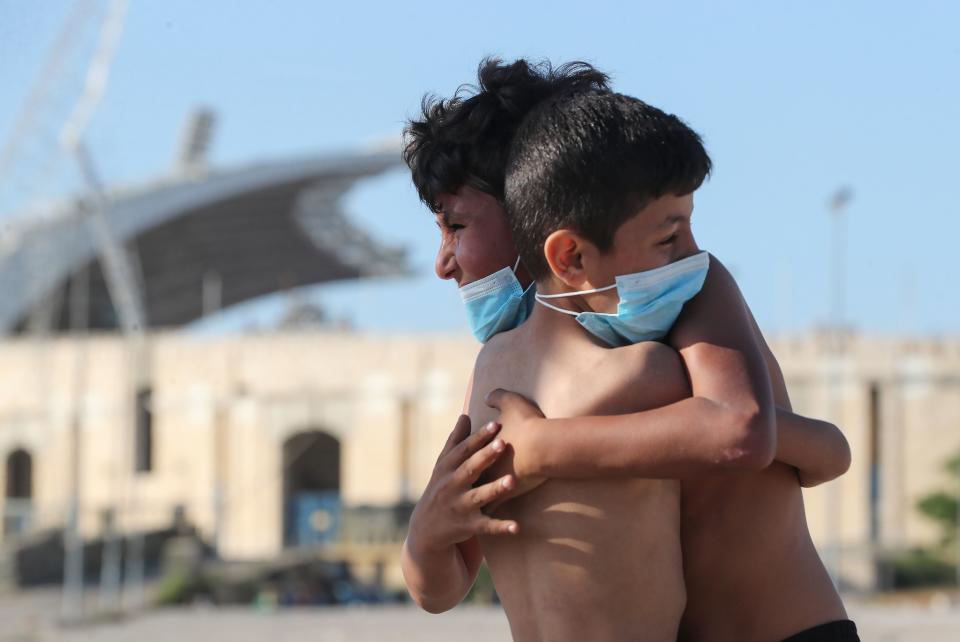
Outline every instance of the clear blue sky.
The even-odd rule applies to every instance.
[[[859,328],[875,331],[953,333],[960,329],[960,269],[956,261],[960,214],[955,195],[960,147],[960,5],[950,2],[588,2],[378,3],[133,1],[106,95],[88,136],[92,150],[109,182],[136,182],[163,172],[172,161],[183,119],[194,106],[209,105],[221,116],[212,158],[224,165],[293,154],[352,149],[398,133],[427,90],[445,95],[474,78],[477,63],[484,55],[590,61],[613,76],[615,87],[681,116],[703,135],[717,170],[698,195],[694,226],[700,243],[732,267],[761,324],[768,330],[802,330],[825,320],[829,307],[830,225],[826,202],[841,183],[855,191],[848,212],[848,318]],[[466,328],[455,288],[431,276],[436,230],[402,171],[367,184],[350,197],[350,213],[383,240],[409,246],[418,278],[317,288],[306,295],[364,328],[393,331],[458,331]],[[0,136],[5,138],[68,8],[67,1],[0,0]],[[269,321],[280,305],[251,306],[221,322],[221,327]]]

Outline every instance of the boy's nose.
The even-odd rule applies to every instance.
[[[453,253],[445,245],[440,248],[437,254],[435,262],[435,272],[440,279],[448,280],[455,278],[457,267],[456,261]]]

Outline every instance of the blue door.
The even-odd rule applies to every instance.
[[[341,503],[339,491],[305,491],[294,494],[289,501],[287,509],[291,518],[287,521],[293,528],[289,542],[295,546],[310,546],[334,542],[339,532],[341,515]]]

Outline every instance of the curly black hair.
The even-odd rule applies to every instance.
[[[507,64],[496,58],[487,58],[481,61],[478,70],[478,85],[462,85],[451,98],[445,100],[429,94],[423,98],[421,119],[409,121],[404,131],[405,140],[403,157],[411,171],[412,179],[422,201],[434,212],[440,211],[439,199],[442,194],[452,194],[464,186],[470,186],[503,201],[505,169],[511,142],[520,123],[533,107],[548,97],[574,90],[608,90],[609,77],[587,63],[576,61],[554,67],[547,61],[533,63],[523,59]]]

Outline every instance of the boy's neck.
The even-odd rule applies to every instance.
[[[590,340],[590,335],[580,325],[574,316],[562,313],[544,306],[541,302],[536,302],[528,318],[520,327],[525,341],[538,341],[548,337],[552,339],[561,337],[565,338],[582,338]],[[568,304],[557,307],[570,308]]]

